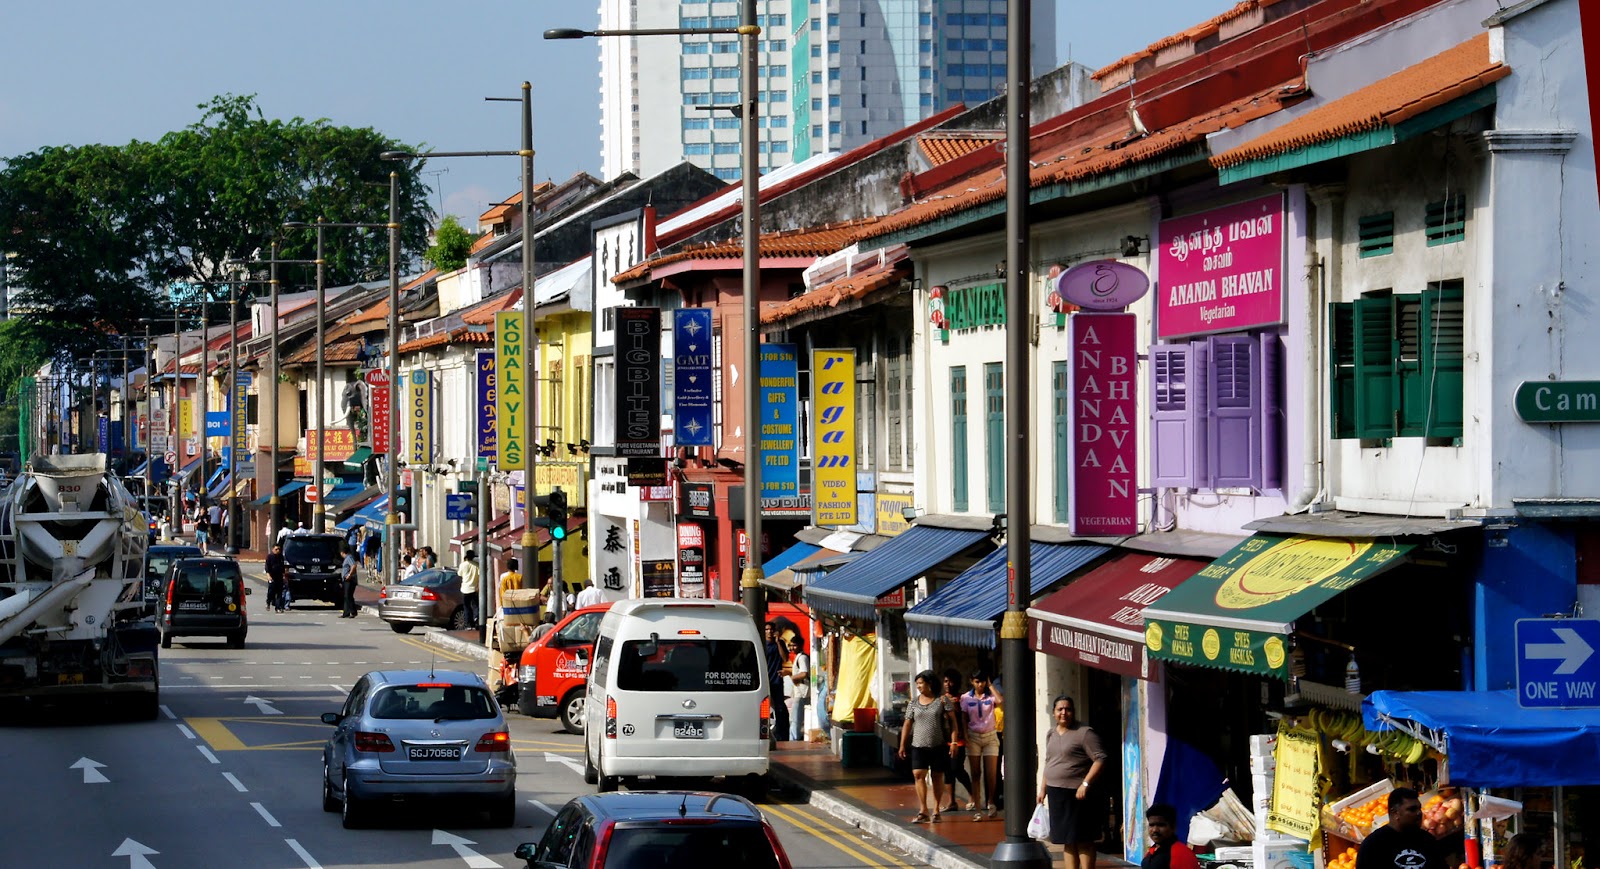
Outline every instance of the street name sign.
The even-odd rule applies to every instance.
[[[1600,422],[1600,381],[1533,381],[1520,383],[1514,396],[1514,406],[1518,416],[1526,423],[1569,423]]]
[[[1526,708],[1600,708],[1597,690],[1600,678],[1600,619],[1548,619],[1520,619],[1515,623],[1516,665],[1519,705]]]

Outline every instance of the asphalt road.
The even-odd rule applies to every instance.
[[[513,829],[491,828],[482,815],[434,805],[390,808],[375,829],[344,830],[337,814],[321,811],[321,750],[329,730],[318,715],[338,709],[352,682],[369,669],[429,667],[475,670],[482,665],[391,630],[377,618],[339,619],[336,608],[310,604],[283,615],[263,611],[264,586],[254,582],[251,626],[245,650],[229,650],[220,639],[179,640],[161,655],[161,716],[150,722],[117,721],[98,708],[69,705],[0,725],[0,766],[7,784],[0,822],[6,865],[38,867],[231,867],[235,869],[302,867],[521,867],[511,854],[518,843],[537,840],[558,808],[572,796],[593,791],[581,781],[581,739],[559,731],[559,723],[508,714],[519,771],[519,811]],[[795,866],[822,869],[921,865],[871,838],[779,793],[762,804]]]

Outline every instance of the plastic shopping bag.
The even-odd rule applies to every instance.
[[[1049,812],[1046,804],[1040,803],[1036,807],[1028,823],[1026,830],[1028,835],[1032,838],[1042,840],[1047,838],[1049,834]]]

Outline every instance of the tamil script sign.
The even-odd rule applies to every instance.
[[[855,351],[847,349],[817,349],[812,352],[813,476],[813,498],[814,524],[821,526],[853,525],[857,520],[858,502],[856,491],[856,436]]]
[[[1070,394],[1069,413],[1072,483],[1069,493],[1069,512],[1072,534],[1086,536],[1128,535],[1137,533],[1136,439],[1135,422],[1137,415],[1135,396],[1137,348],[1136,319],[1134,314],[1078,312],[1069,321]]]
[[[1283,321],[1284,223],[1285,212],[1283,195],[1274,195],[1160,222],[1158,251],[1157,336],[1162,339],[1205,333],[1236,331]]]

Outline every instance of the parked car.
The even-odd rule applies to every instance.
[[[523,649],[517,673],[517,708],[523,715],[544,719],[559,718],[564,729],[572,733],[582,734],[589,662],[602,617],[612,607],[609,603],[578,609],[566,615],[545,635]]]
[[[156,613],[165,589],[165,581],[171,565],[175,560],[186,558],[200,558],[203,554],[198,547],[185,544],[157,544],[147,548],[143,564],[143,584],[142,591],[145,604],[145,614],[152,615]]]
[[[335,727],[323,750],[323,810],[342,811],[346,829],[363,825],[378,802],[405,799],[438,799],[456,806],[474,800],[488,812],[492,824],[509,828],[514,823],[516,807],[516,764],[504,715],[480,676],[452,670],[371,671],[356,681],[339,712],[324,713],[320,720]]]
[[[340,568],[343,558],[341,550],[343,536],[336,534],[292,534],[283,538],[283,554],[287,584],[293,601],[316,600],[334,604],[343,604],[343,595],[340,580]]]
[[[398,633],[407,633],[418,625],[445,627],[457,630],[466,628],[466,614],[459,576],[455,571],[445,568],[433,568],[416,573],[384,588],[380,593],[379,615]]]
[[[158,621],[162,648],[170,648],[174,637],[223,636],[231,648],[244,649],[248,626],[245,599],[252,591],[246,587],[237,561],[229,558],[207,556],[196,558],[177,558],[170,563],[165,582],[164,601]]]
[[[699,869],[703,866],[724,866],[742,869],[793,869],[775,831],[752,803],[729,794],[680,791],[632,791],[575,797],[560,810],[538,843],[523,843],[513,854],[530,868],[581,867],[588,869],[614,869],[649,866],[655,869]]]

